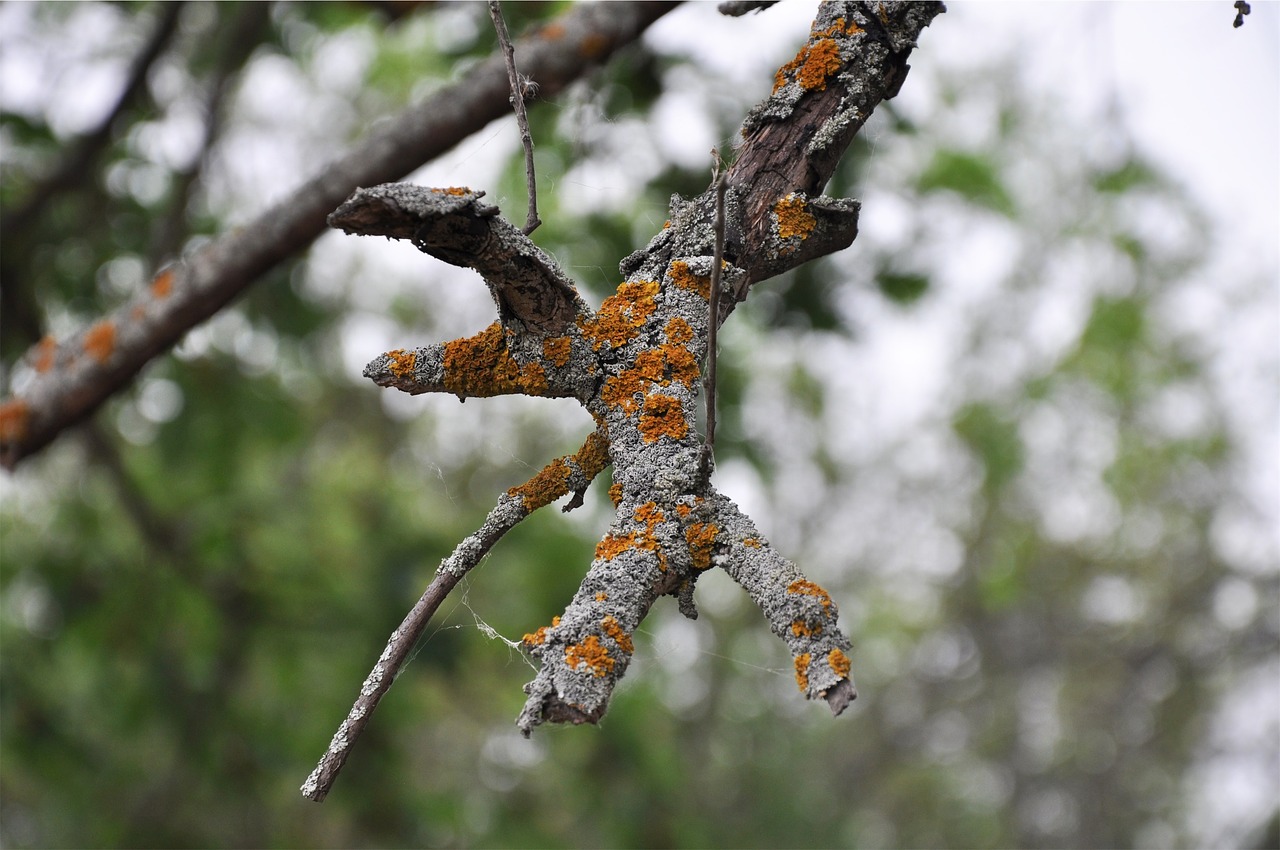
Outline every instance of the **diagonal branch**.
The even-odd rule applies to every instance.
[[[114,393],[131,382],[143,366],[177,342],[190,328],[209,318],[272,267],[309,245],[324,229],[325,217],[358,187],[400,178],[506,113],[508,88],[503,58],[494,56],[456,83],[440,89],[398,117],[377,128],[349,152],[328,165],[289,196],[241,228],[226,233],[179,264],[162,271],[131,300],[103,319],[64,340],[44,339],[29,350],[13,383],[15,393],[0,405],[0,464],[9,469],[53,440],[66,427],[85,418]],[[670,2],[612,2],[579,6],[520,42],[522,64],[548,94],[555,94],[621,47],[637,39],[647,26],[677,4]]]
[[[324,800],[382,697],[388,691],[435,612],[462,578],[475,567],[501,537],[534,511],[573,491],[580,495],[608,462],[607,443],[599,431],[592,433],[577,453],[554,460],[524,485],[512,488],[502,495],[479,529],[460,543],[451,555],[442,562],[432,582],[389,639],[375,666],[366,679],[350,712],[339,728],[317,766],[301,787],[304,796],[318,802]]]

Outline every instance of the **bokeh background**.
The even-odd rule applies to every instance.
[[[1193,4],[955,4],[925,32],[901,95],[876,113],[827,191],[863,200],[862,233],[851,249],[760,287],[724,328],[717,482],[839,604],[861,697],[839,720],[796,693],[789,658],[744,594],[716,571],[700,581],[696,622],[660,603],[637,636],[637,657],[599,728],[540,728],[528,742],[513,727],[532,669],[513,644],[567,604],[611,515],[603,481],[574,513],[542,510],[507,537],[450,599],[321,806],[297,794],[387,637],[455,543],[477,526],[498,494],[579,445],[593,425],[573,401],[408,397],[368,385],[360,368],[383,350],[464,336],[490,323],[493,307],[478,279],[397,243],[327,234],[161,358],[94,418],[0,481],[0,842],[7,846],[1018,847],[1280,846],[1280,82],[1280,8],[1262,3],[1237,31],[1229,2]],[[321,168],[372,124],[455,78],[495,47],[484,4],[188,3],[135,97],[75,182],[55,189],[18,240],[0,233],[2,379],[38,333],[67,334],[119,303],[167,260],[249,220]],[[669,197],[706,188],[711,146],[731,147],[740,121],[805,38],[814,4],[788,1],[757,15],[724,19],[706,2],[677,9],[605,68],[531,111],[544,225],[534,234],[597,304],[618,283],[617,262],[662,227]],[[111,110],[133,60],[169,9],[154,3],[0,5],[0,203],[12,212]],[[523,170],[513,119],[495,124],[409,179],[482,188],[516,221],[524,214]],[[507,3],[513,32],[563,11],[563,3]]]

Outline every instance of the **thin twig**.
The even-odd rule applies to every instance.
[[[521,78],[516,69],[513,45],[501,12],[499,0],[489,0],[489,9],[506,63],[511,89],[511,102],[514,108],[524,150],[528,204],[528,211],[523,233],[527,236],[541,224],[537,211],[536,188],[532,139],[525,106],[524,93],[527,86],[531,92],[535,90],[533,82]]]
[[[319,763],[301,787],[304,796],[316,802],[324,800],[345,763],[350,751],[368,723],[380,700],[390,687],[431,618],[449,593],[465,574],[465,569],[460,572],[440,571],[397,629],[393,633],[373,669],[362,685],[360,693],[348,715],[339,728]],[[495,543],[500,531],[488,544]]]
[[[725,234],[725,212],[726,176],[718,151],[713,148],[714,166],[715,215],[713,227],[714,239],[713,261],[709,286],[707,371],[704,383],[706,402],[706,433],[701,460],[704,483],[709,480],[714,461],[713,457],[716,420],[716,384],[717,342],[719,319],[721,267],[723,261]]]
[[[351,710],[335,734],[320,761],[300,789],[304,796],[319,803],[325,799],[351,751],[384,694],[388,691],[432,617],[455,586],[507,532],[534,511],[572,491],[582,493],[605,464],[607,444],[602,433],[595,431],[577,453],[556,459],[522,487],[513,488],[502,495],[479,529],[461,542],[441,564],[434,579],[389,639],[375,666],[365,680]],[[557,475],[549,487],[537,486],[546,479],[550,469],[567,469],[570,473]]]

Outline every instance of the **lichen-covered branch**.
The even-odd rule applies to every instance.
[[[176,343],[188,330],[216,313],[272,267],[306,247],[324,230],[326,216],[357,188],[396,180],[452,147],[493,120],[507,114],[509,89],[504,59],[497,55],[470,71],[464,79],[440,89],[410,109],[373,130],[350,151],[324,167],[290,195],[242,227],[219,236],[207,246],[156,274],[126,303],[88,327],[63,339],[44,338],[29,350],[14,371],[12,394],[0,404],[0,464],[9,469],[53,440],[64,429],[86,417],[114,393],[131,382],[144,365]],[[633,40],[677,2],[604,2],[574,7],[557,20],[517,42],[524,71],[538,80],[543,94],[551,96]]]
[[[634,653],[633,634],[660,596],[673,595],[682,613],[695,618],[693,587],[706,570],[721,566],[751,596],[793,656],[797,685],[808,699],[824,699],[837,715],[855,697],[848,640],[839,629],[832,597],[771,548],[747,517],[703,476],[696,423],[702,361],[707,353],[711,298],[718,302],[717,320],[722,322],[755,282],[848,245],[856,233],[858,203],[818,195],[844,150],[877,103],[896,92],[917,35],[943,7],[936,3],[833,2],[822,4],[805,48],[778,72],[774,93],[747,118],[742,145],[722,197],[713,187],[688,203],[674,198],[668,226],[619,265],[625,279],[594,314],[575,300],[572,321],[545,328],[506,302],[504,274],[527,274],[499,258],[528,249],[497,225],[496,209],[477,205],[478,193],[419,189],[379,187],[375,195],[410,213],[382,235],[416,240],[425,251],[480,270],[495,293],[500,320],[474,338],[379,356],[365,371],[377,383],[411,392],[452,392],[464,397],[520,392],[536,396],[558,394],[577,398],[594,419],[614,472],[610,495],[617,512],[577,593],[561,615],[525,637],[524,644],[542,663],[517,722],[526,735],[542,722],[597,722]],[[560,273],[537,274],[528,286],[558,292]],[[561,469],[552,466],[552,491],[560,492]],[[466,211],[461,224],[448,224],[455,208]],[[346,228],[352,217],[343,213],[334,220]],[[420,235],[430,220],[431,245]]]

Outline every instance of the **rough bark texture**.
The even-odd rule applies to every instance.
[[[610,494],[617,512],[576,595],[560,617],[524,637],[525,646],[542,663],[517,722],[526,735],[543,722],[597,722],[632,658],[632,635],[660,595],[676,596],[681,611],[694,618],[693,586],[708,568],[721,567],[750,595],[793,656],[797,686],[809,699],[825,699],[837,715],[855,698],[848,640],[837,627],[837,609],[830,596],[774,550],[733,502],[710,485],[699,468],[701,441],[695,427],[701,363],[707,351],[715,199],[712,189],[688,203],[674,198],[670,222],[645,248],[622,260],[623,283],[595,312],[585,305],[562,274],[513,226],[496,227],[496,213],[468,189],[439,190],[402,186],[376,188],[354,198],[334,218],[346,231],[414,239],[422,250],[481,270],[499,306],[499,320],[476,336],[439,345],[389,352],[371,362],[364,373],[378,384],[411,392],[451,392],[462,398],[514,393],[577,398],[597,422],[595,437],[614,468]],[[805,47],[778,72],[774,93],[748,116],[737,160],[728,173],[725,258],[719,315],[726,318],[752,284],[848,245],[856,234],[858,203],[819,196],[849,142],[879,102],[897,92],[919,32],[944,8],[939,3],[831,2],[821,6]],[[543,505],[551,493],[567,493],[573,467],[555,462],[529,484]],[[494,259],[471,256],[462,243],[492,248]],[[511,278],[503,273],[514,264],[502,257],[528,258]],[[311,779],[303,792],[318,799]],[[572,321],[561,320],[572,305]]]
[[[15,371],[12,395],[0,404],[0,464],[9,469],[92,412],[116,391],[129,383],[150,360],[170,348],[192,327],[210,317],[276,264],[302,250],[324,230],[326,216],[358,187],[398,179],[509,112],[508,83],[503,57],[495,56],[456,83],[445,87],[373,132],[354,148],[245,227],[226,233],[199,251],[159,273],[130,300],[105,318],[63,340],[46,337],[29,350]],[[655,20],[678,4],[668,2],[612,2],[581,6],[517,43],[523,72],[538,82],[542,94],[550,96],[636,38]]]

